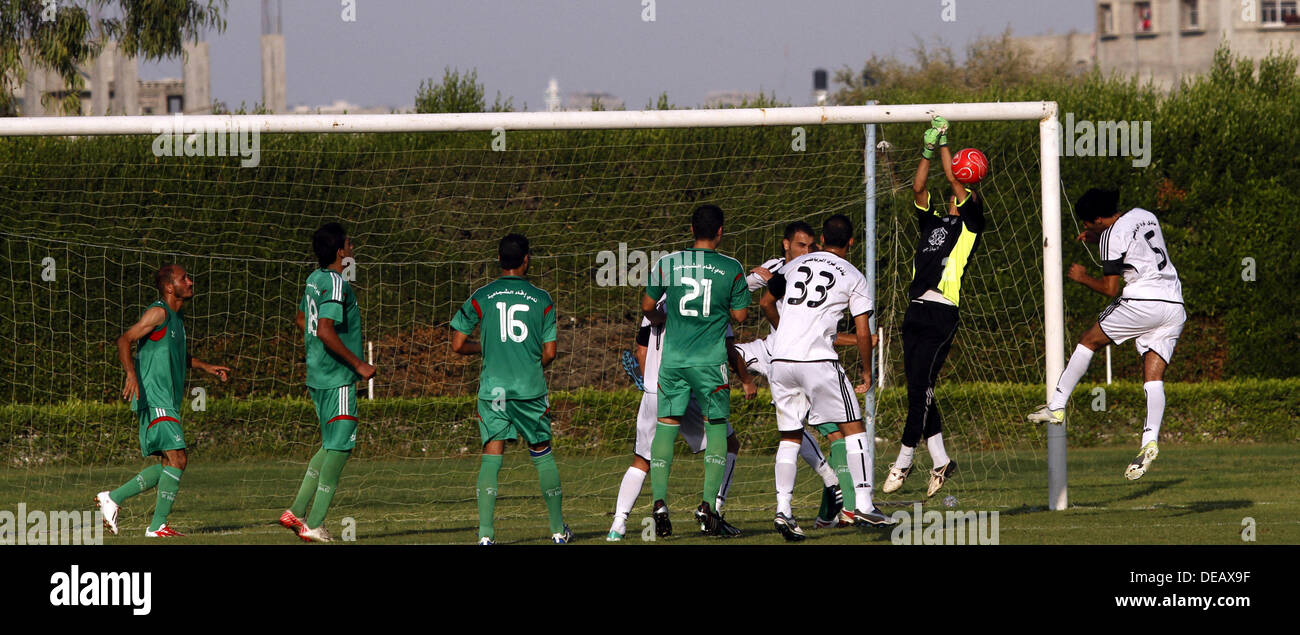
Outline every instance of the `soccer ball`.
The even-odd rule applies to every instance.
[[[979,149],[968,148],[960,151],[953,159],[952,168],[955,176],[959,182],[969,185],[977,184],[988,175],[989,163],[987,158]]]

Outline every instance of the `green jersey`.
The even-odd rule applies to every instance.
[[[542,344],[556,340],[557,323],[555,307],[550,294],[518,276],[503,276],[473,293],[452,319],[451,327],[469,336],[477,325],[481,328],[480,338],[483,358],[478,395],[480,399],[533,399],[547,394],[547,388],[541,364]]]
[[[352,384],[361,379],[358,373],[342,358],[327,348],[317,333],[319,320],[323,318],[333,320],[334,330],[345,347],[360,359],[364,359],[362,355],[362,325],[360,312],[355,295],[350,285],[341,275],[323,267],[313,272],[307,278],[305,290],[299,309],[304,313],[306,323],[305,340],[307,363],[307,387],[318,389],[335,388]]]
[[[691,248],[664,256],[654,266],[645,294],[655,300],[664,299],[667,318],[661,368],[680,368],[721,365],[727,362],[725,334],[730,317],[729,311],[747,308],[750,298],[741,263],[710,249]]]
[[[186,335],[182,314],[173,311],[165,302],[158,300],[147,308],[160,307],[167,313],[163,323],[155,328],[146,338],[141,338],[136,363],[136,371],[144,401],[149,407],[179,410],[183,397],[188,365],[186,345]]]

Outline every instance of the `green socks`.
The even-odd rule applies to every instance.
[[[183,470],[169,466],[161,467],[161,477],[157,477],[157,502],[150,526],[148,531],[156,531],[165,523],[173,505],[178,491]]]
[[[503,459],[502,455],[483,454],[476,488],[477,501],[479,513],[479,537],[495,538],[493,522],[495,505],[498,493],[498,475]]]
[[[652,501],[666,500],[668,481],[672,463],[675,443],[679,430],[679,426],[666,424],[659,422],[651,446],[650,472],[652,484]],[[722,441],[725,452],[725,427]]]
[[[828,462],[838,477],[845,510],[856,510],[856,498],[853,481],[847,465],[847,453],[846,442],[843,438],[832,442],[830,455]]]
[[[111,501],[120,505],[129,498],[135,496],[156,486],[162,473],[163,467],[159,464],[154,464],[143,470],[133,478],[109,493]]]
[[[314,499],[309,516],[306,522],[307,527],[312,529],[319,528],[323,523],[337,488],[343,467],[350,456],[350,451],[324,450],[325,454],[320,467],[319,478]]]
[[[300,518],[304,517],[317,488],[321,467],[324,461],[327,451],[323,447],[312,457],[297,495],[292,505],[289,509],[294,516]]]
[[[705,468],[704,487],[701,500],[708,503],[711,508],[715,506],[718,494],[725,475],[727,436],[727,419],[707,421],[705,427],[706,447],[704,453]]]
[[[552,533],[560,533],[565,529],[562,517],[562,492],[559,474],[550,445],[544,450],[537,454],[530,449],[530,457],[538,472],[539,481],[542,493],[548,512],[550,529]]]

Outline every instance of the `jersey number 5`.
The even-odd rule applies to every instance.
[[[1157,266],[1157,270],[1163,270],[1165,267],[1168,261],[1166,254],[1152,243],[1151,239],[1155,237],[1155,231],[1153,230],[1144,234],[1144,237],[1149,247],[1156,253],[1160,255],[1161,259]]]
[[[500,341],[505,343],[508,339],[515,342],[523,342],[528,336],[527,324],[515,318],[516,313],[529,311],[530,307],[524,304],[518,304],[507,307],[506,302],[497,302],[496,306],[500,319]]]

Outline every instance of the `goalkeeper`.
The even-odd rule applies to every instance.
[[[978,178],[965,178],[966,184],[956,176],[947,137],[950,127],[946,120],[936,116],[924,136],[924,147],[913,185],[915,212],[920,231],[914,258],[914,274],[908,293],[910,301],[902,325],[905,373],[907,380],[908,412],[897,460],[892,464],[882,489],[885,494],[898,490],[913,469],[915,448],[923,437],[926,441],[933,466],[926,495],[933,496],[955,472],[956,463],[947,456],[942,439],[940,414],[934,392],[937,378],[950,350],[958,325],[958,308],[962,278],[985,227],[982,197],[965,186],[977,182]],[[926,187],[931,160],[937,151],[953,193],[942,207],[933,201]]]

